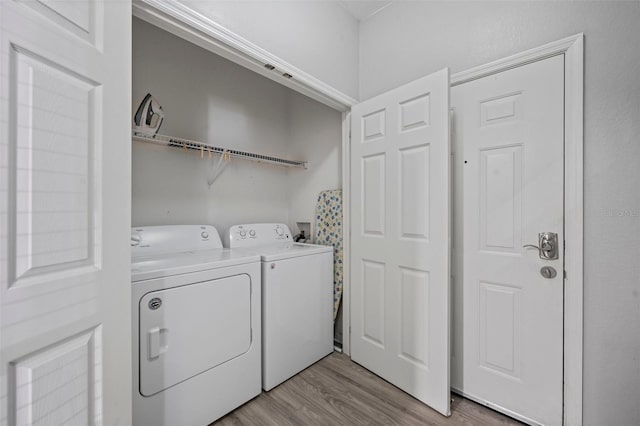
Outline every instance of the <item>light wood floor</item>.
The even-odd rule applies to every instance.
[[[454,394],[451,417],[447,418],[419,402],[402,391],[353,362],[345,354],[333,353],[269,392],[264,392],[256,398],[214,423],[215,426],[236,425],[272,425],[276,426],[295,425],[486,425],[520,425],[521,423]]]

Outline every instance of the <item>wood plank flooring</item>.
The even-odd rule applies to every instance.
[[[350,360],[348,356],[335,352],[269,392],[265,392],[212,424],[217,426],[238,425],[271,425],[275,426],[300,425],[470,425],[476,426],[511,425],[520,425],[521,423],[457,395],[453,395],[452,416],[447,418],[419,402],[407,394]]]

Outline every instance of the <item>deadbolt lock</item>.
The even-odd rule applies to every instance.
[[[541,275],[545,278],[547,279],[551,279],[556,277],[557,275],[555,268],[549,266],[545,266],[540,269],[540,271]]]

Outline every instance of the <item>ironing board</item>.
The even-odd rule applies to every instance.
[[[319,193],[316,209],[316,244],[327,245],[332,245],[334,249],[334,303],[333,316],[335,321],[341,301],[343,286],[343,229],[342,225],[343,213],[342,190],[327,190]]]

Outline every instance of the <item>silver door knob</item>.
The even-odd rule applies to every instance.
[[[558,251],[558,237],[557,233],[548,232],[539,233],[538,245],[526,244],[528,245],[523,245],[523,248],[533,248],[537,249],[539,253],[539,257],[544,260],[555,260],[559,258]]]

